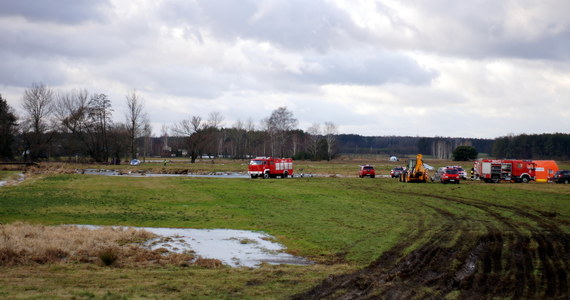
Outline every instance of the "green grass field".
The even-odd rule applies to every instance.
[[[213,269],[177,266],[112,268],[94,265],[68,264],[0,267],[0,298],[120,299],[127,298],[286,298],[311,288],[330,275],[349,272],[365,267],[393,248],[401,245],[401,256],[411,253],[435,239],[441,240],[440,246],[458,247],[458,241],[474,242],[491,229],[503,233],[515,232],[526,235],[540,234],[554,228],[565,234],[570,233],[570,186],[553,184],[488,184],[468,181],[458,185],[445,185],[437,183],[405,184],[389,178],[361,179],[355,177],[274,179],[270,180],[168,177],[142,178],[60,174],[32,176],[19,185],[0,187],[0,223],[23,221],[35,224],[79,224],[198,228],[226,228],[264,231],[274,236],[293,254],[309,258],[318,264],[303,267],[265,265],[258,269],[230,268]],[[361,160],[327,163],[298,163],[296,167],[310,173],[354,175]],[[191,167],[204,172],[219,171],[243,171],[243,161],[223,164],[204,164]],[[387,171],[395,164],[378,165],[377,169]],[[165,168],[187,167],[173,164]],[[536,288],[538,294],[548,288]]]

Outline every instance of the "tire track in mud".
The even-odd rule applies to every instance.
[[[570,235],[561,230],[556,219],[557,214],[530,209],[523,209],[474,199],[406,192],[411,195],[442,200],[459,205],[477,208],[490,217],[494,222],[488,221],[481,224],[477,220],[456,215],[449,211],[423,203],[440,216],[443,221],[440,227],[436,229],[430,239],[405,256],[401,253],[426,233],[425,226],[415,234],[392,248],[367,267],[354,273],[330,277],[317,286],[306,292],[292,297],[296,299],[368,299],[372,298],[395,299],[441,299],[451,294],[459,299],[488,299],[494,297],[503,297],[513,299],[570,299],[569,288]],[[524,218],[521,222],[507,217],[501,213],[508,213]],[[473,225],[479,225],[483,228],[479,232],[472,230]]]

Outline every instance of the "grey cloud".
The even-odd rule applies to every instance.
[[[10,55],[0,55],[0,70],[8,70],[6,71],[0,72],[0,85],[12,86],[27,87],[33,82],[42,82],[47,85],[54,86],[65,83],[65,75],[61,67],[57,62],[38,59],[22,59],[14,57]]]
[[[410,49],[441,54],[476,58],[495,57],[512,57],[534,59],[566,59],[570,54],[570,28],[565,27],[566,18],[556,10],[570,10],[570,2],[563,0],[553,0],[556,4],[549,8],[540,10],[529,22],[536,20],[543,22],[535,28],[517,28],[514,33],[509,15],[513,8],[507,5],[519,5],[525,7],[525,3],[507,3],[488,0],[472,2],[440,0],[414,2],[412,8],[419,10],[421,18],[411,20],[405,18],[399,10],[377,3],[375,12],[391,21],[393,31],[380,35],[370,29],[358,27],[347,13],[329,2],[321,0],[311,1],[294,0],[290,1],[263,1],[199,0],[194,2],[182,1],[170,1],[161,8],[160,13],[164,21],[190,28],[194,36],[200,36],[200,31],[206,31],[221,39],[228,40],[241,38],[268,42],[275,46],[297,51],[315,51],[325,53],[333,49],[350,49],[366,44],[373,44],[380,49]],[[541,33],[537,35],[524,30],[537,30]],[[414,36],[410,38],[405,32],[412,32]]]
[[[0,16],[20,16],[30,20],[36,20],[60,23],[69,24],[76,24],[92,20],[102,20],[104,16],[102,8],[110,6],[109,0],[18,0],[12,1],[11,0],[0,1]]]
[[[5,27],[0,35],[0,42],[3,46],[0,53],[12,53],[23,58],[28,57],[51,59],[55,57],[76,58],[92,58],[96,60],[109,58],[127,54],[129,47],[125,40],[108,32],[103,27],[99,33],[94,29],[76,29],[59,31],[54,28],[45,29],[23,25],[18,27]],[[5,21],[0,24],[6,24]]]
[[[563,32],[562,35],[554,37],[545,36],[533,41],[524,41],[500,42],[493,45],[493,52],[504,57],[514,57],[528,59],[566,60],[570,57],[570,52],[567,50],[570,49],[570,30]]]
[[[124,83],[127,86],[138,87],[149,92],[207,99],[212,99],[219,96],[228,89],[229,82],[234,81],[233,75],[216,72],[203,68],[192,68],[181,66],[157,66],[148,64],[142,64],[136,61],[131,62],[117,66],[107,66],[103,72],[107,74],[109,79]]]
[[[381,85],[387,83],[401,83],[411,85],[422,85],[429,84],[433,78],[437,75],[434,71],[426,70],[419,66],[416,61],[405,55],[401,54],[384,52],[385,53],[379,53],[371,57],[350,52],[339,54],[331,55],[311,60],[311,65],[316,64],[322,67],[318,70],[307,70],[299,77],[304,80],[309,79],[315,83],[324,84],[346,84],[369,85]]]
[[[444,55],[464,56],[478,58],[495,57],[564,60],[570,57],[570,27],[566,13],[560,13],[570,11],[570,2],[563,0],[554,0],[545,2],[527,1],[515,1],[511,2],[487,0],[470,2],[449,0],[417,1],[413,6],[420,11],[423,17],[412,22],[401,21],[401,27],[412,28],[416,36],[413,43],[406,46]]]
[[[284,48],[300,50],[313,49],[320,51],[326,51],[332,48],[350,47],[350,41],[356,42],[359,36],[361,37],[365,34],[356,26],[345,12],[334,6],[321,0],[309,1],[294,0],[288,1],[254,1],[208,0],[189,3],[185,1],[175,2],[170,2],[163,7],[162,14],[167,21],[191,26],[204,27],[220,38],[227,39],[243,38],[269,42]]]

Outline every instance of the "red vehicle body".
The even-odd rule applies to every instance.
[[[253,178],[261,177],[264,178],[274,178],[278,176],[282,178],[285,178],[293,175],[293,160],[290,158],[282,158],[262,157],[258,157],[250,160],[248,174]]]
[[[481,159],[474,162],[474,173],[475,177],[488,183],[491,182],[497,183],[500,181],[508,181],[528,183],[529,181],[537,179],[535,175],[536,164],[529,160],[503,160]]]
[[[369,165],[364,165],[360,167],[359,173],[359,177],[362,178],[366,176],[368,176],[371,178],[375,178],[375,171],[373,166]]]
[[[444,184],[451,183],[459,184],[460,182],[461,177],[458,169],[453,167],[441,167],[443,168],[439,168],[437,172],[436,172],[433,180],[437,180]]]

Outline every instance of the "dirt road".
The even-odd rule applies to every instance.
[[[330,277],[317,286],[302,294],[296,295],[294,299],[368,299],[372,298],[393,299],[487,299],[495,297],[514,299],[569,299],[570,235],[561,230],[561,226],[570,226],[567,221],[558,219],[556,212],[537,211],[530,208],[519,208],[494,204],[474,199],[458,198],[416,193],[412,195],[446,201],[450,205],[479,210],[488,217],[481,220],[472,218],[467,214],[459,214],[425,204],[442,218],[437,228],[430,228],[429,232],[436,232],[427,238],[423,235],[429,231],[422,222],[418,223],[419,229],[416,233],[386,252],[369,266],[355,273]],[[409,253],[404,250],[418,242],[422,243]],[[473,231],[474,226],[481,229]]]

